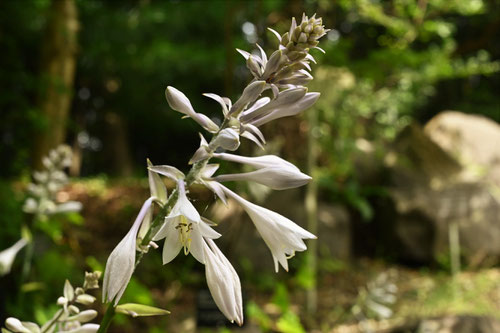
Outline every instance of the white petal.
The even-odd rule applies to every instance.
[[[292,168],[300,172],[300,171],[296,166],[289,162],[277,156],[273,155],[266,155],[254,157],[248,157],[225,153],[215,153],[214,157],[224,160],[239,163],[246,164],[256,168],[275,167],[287,167]]]
[[[243,323],[243,312],[242,305],[241,284],[238,275],[232,266],[212,240],[207,240],[207,244],[203,244],[206,256],[206,274],[207,284],[215,302],[221,311],[231,322],[235,321],[241,326]]]
[[[292,255],[296,251],[304,251],[306,247],[302,239],[312,239],[316,238],[315,236],[285,217],[268,209],[254,204],[244,199],[235,193],[223,186],[224,191],[241,205],[250,217],[264,241],[271,251],[275,264],[277,272],[277,263],[279,262],[285,270],[288,270],[287,255]]]
[[[189,246],[190,252],[197,261],[203,264],[205,264],[205,254],[203,248],[203,238],[201,233],[199,229],[199,224],[193,226],[193,229],[190,234],[191,239],[190,248]]]
[[[281,43],[281,36],[278,32],[271,28],[266,28],[275,35],[279,42],[280,41]]]
[[[165,176],[175,181],[179,180],[180,179],[184,179],[184,175],[181,171],[176,168],[172,166],[166,165],[159,165],[155,166],[149,166],[148,169],[154,172]]]
[[[26,239],[22,238],[15,243],[15,244],[8,248],[0,252],[0,276],[2,276],[9,273],[11,269],[13,263],[18,252],[28,243]]]
[[[168,86],[165,91],[165,95],[169,105],[174,110],[182,113],[188,116],[192,117],[196,113],[193,108],[188,98],[180,91],[174,87]]]
[[[97,324],[85,324],[78,328],[68,331],[60,331],[57,333],[95,333],[98,331],[99,327],[99,325]]]
[[[238,53],[239,52],[245,59],[246,60],[252,55],[248,52],[240,49],[236,49]]]
[[[157,198],[162,204],[166,203],[167,199],[167,192],[166,187],[162,180],[157,173],[153,172],[152,171],[148,169],[148,178],[151,195],[151,196]],[[147,159],[147,163],[148,167],[153,167],[153,165],[149,159]]]
[[[204,185],[219,197],[220,200],[226,205],[227,205],[227,202],[226,197],[223,190],[221,188],[219,183],[215,181],[203,180],[202,183]]]
[[[214,178],[215,180],[220,182],[242,180],[253,181],[269,187],[275,190],[283,190],[302,186],[308,183],[312,178],[294,169],[286,167],[267,167],[252,172],[235,174],[220,175]]]
[[[244,90],[241,96],[232,106],[229,114],[237,113],[241,111],[245,108],[247,104],[254,102],[260,95],[266,86],[266,81],[254,81],[247,86]]]
[[[129,282],[135,267],[136,240],[139,228],[152,204],[153,198],[149,198],[143,205],[131,229],[115,248],[108,258],[104,275],[103,290],[103,302],[106,301],[110,302],[114,300],[114,304],[117,304],[124,292]]]
[[[5,324],[6,328],[14,332],[25,333],[32,333],[27,328],[22,325],[21,320],[20,322],[17,318],[11,317],[10,317],[6,319]]]
[[[245,114],[241,116],[240,120],[245,123],[249,122],[254,121],[269,114],[273,113],[280,109],[286,109],[292,106],[300,100],[306,95],[307,88],[303,87],[299,87],[297,88],[293,88],[280,92],[276,98],[262,107],[253,111],[253,112]]]
[[[224,116],[226,116],[227,115],[229,111],[225,102],[221,96],[211,93],[204,93],[203,95],[212,99],[216,101],[221,105]]]
[[[268,60],[267,57],[266,53],[265,52],[259,44],[256,44],[256,45],[258,48],[261,54],[262,64],[264,66],[266,65]]]
[[[307,93],[301,100],[294,104],[290,106],[286,107],[282,107],[276,110],[275,111],[255,120],[252,120],[251,123],[256,126],[260,126],[270,121],[280,118],[295,115],[311,107],[318,99],[320,95],[319,93]]]
[[[216,239],[222,236],[221,235],[221,234],[212,229],[207,223],[202,221],[198,225],[200,232],[203,238]]]
[[[171,222],[167,223],[168,227],[168,232],[166,233],[166,237],[163,249],[162,258],[164,265],[168,263],[174,259],[178,254],[182,248],[182,244],[180,239],[178,230],[175,229],[175,225]]]
[[[235,130],[231,128],[226,128],[222,130],[221,130],[217,136],[214,142],[215,147],[220,147],[226,150],[234,151],[235,150],[239,147],[240,143],[239,138],[239,133]]]
[[[263,145],[257,137],[253,134],[249,132],[244,132],[240,135],[252,141],[260,148],[264,150],[264,146]]]

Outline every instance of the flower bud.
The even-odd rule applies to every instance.
[[[217,135],[217,136],[213,144],[217,147],[218,146],[226,150],[232,151],[236,150],[239,146],[240,144],[239,137],[239,133],[235,130],[231,128],[227,128],[223,130]]]
[[[68,310],[70,314],[78,314],[80,311],[81,310],[77,307],[73,305],[69,305],[71,306],[68,306]]]
[[[250,103],[256,100],[262,92],[266,85],[266,81],[254,81],[245,88],[241,96],[232,106],[229,114],[237,114],[241,111]]]
[[[75,315],[68,318],[69,321],[77,321],[81,323],[89,322],[90,321],[94,319],[97,315],[97,311],[90,309],[81,312]]]
[[[16,333],[31,333],[30,330],[29,330],[25,327],[23,325],[18,319],[13,317],[10,317],[6,319],[5,324],[6,328]]]
[[[64,306],[68,303],[68,301],[64,296],[63,298],[62,296],[58,298],[57,301],[57,305]]]
[[[76,302],[85,305],[89,305],[93,304],[96,298],[94,296],[87,294],[81,294],[83,295],[78,295],[76,298]]]

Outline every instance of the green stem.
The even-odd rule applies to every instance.
[[[97,332],[98,333],[103,333],[107,332],[108,329],[113,318],[114,318],[115,312],[115,308],[111,303],[108,307],[106,312],[100,324],[100,326]]]
[[[166,203],[162,206],[160,211],[153,220],[149,229],[141,242],[141,246],[148,246],[152,240],[153,236],[155,235],[162,225],[166,216],[168,215],[176,203],[178,198],[178,191],[177,188],[173,190]],[[211,157],[210,153],[208,158],[194,163],[191,169],[185,179],[186,187],[188,187],[194,183],[198,177],[199,174],[207,164]],[[99,329],[96,333],[106,333],[109,326],[115,314],[115,306],[111,303],[110,303],[102,320]],[[144,256],[144,252],[137,252],[136,258],[135,269],[139,264]],[[210,143],[213,143],[220,131],[229,125],[226,119],[221,126],[219,131],[213,137]],[[212,152],[217,148],[210,145]]]

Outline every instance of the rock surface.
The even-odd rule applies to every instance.
[[[489,265],[499,262],[500,256],[500,148],[500,126],[494,122],[485,118],[454,112],[444,112],[430,121],[424,129],[414,124],[405,129],[396,140],[394,151],[385,159],[389,175],[390,197],[394,205],[394,211],[388,213],[387,219],[393,219],[392,236],[398,258],[412,262],[425,263],[447,257],[449,249],[449,227],[453,224],[458,226],[462,257],[471,265]]]

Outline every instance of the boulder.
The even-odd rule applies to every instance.
[[[419,263],[428,263],[447,256],[449,251],[449,226],[455,224],[458,229],[462,257],[470,264],[475,265],[496,263],[500,261],[500,152],[500,126],[486,118],[454,112],[445,112],[434,118],[423,128],[416,124],[410,125],[400,134],[395,142],[393,151],[386,157],[386,166],[389,176],[389,196],[394,208],[377,207],[378,224],[389,218],[391,227],[388,237],[398,258],[407,261]]]

